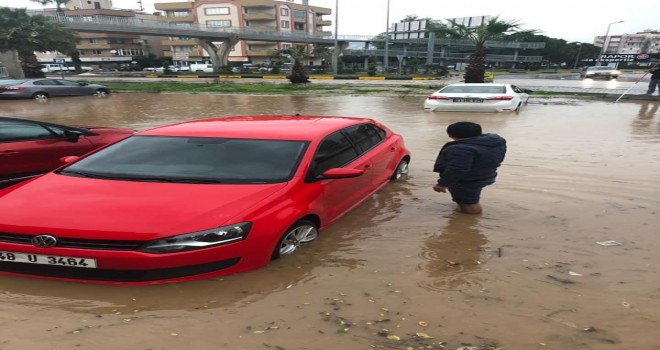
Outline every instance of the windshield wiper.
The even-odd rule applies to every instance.
[[[67,170],[63,170],[59,172],[60,174],[77,176],[82,177],[88,178],[107,179],[113,179],[114,177],[93,173],[78,171]]]
[[[213,179],[206,179],[184,178],[177,178],[155,177],[147,177],[125,176],[118,176],[114,178],[118,180],[139,181],[154,182],[177,183],[205,184],[213,184],[222,183],[221,181]]]

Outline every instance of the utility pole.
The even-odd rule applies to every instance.
[[[384,74],[387,74],[388,70],[389,62],[389,18],[390,4],[390,0],[387,0],[387,4],[386,25],[386,35],[385,40],[384,59],[383,64]]]

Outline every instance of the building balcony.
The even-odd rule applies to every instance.
[[[245,8],[249,8],[253,7],[258,8],[274,8],[275,6],[272,0],[241,0],[241,5]]]
[[[248,14],[243,14],[243,16],[245,20],[254,21],[274,21],[275,19],[275,14],[273,13],[246,13]]]
[[[247,55],[253,57],[268,57],[273,53],[274,49],[270,50],[262,49],[258,50],[247,50]]]
[[[143,49],[143,45],[138,43],[123,43],[125,44],[119,43],[81,43],[76,45],[77,49],[85,50],[92,49],[101,50],[124,49]]]
[[[314,11],[317,15],[330,15],[332,14],[332,10],[328,8],[318,7],[314,6],[310,6]]]
[[[159,18],[160,21],[165,22],[181,22],[194,23],[195,19],[192,15],[187,15],[189,16],[171,17],[163,17]]]
[[[332,21],[328,20],[317,20],[315,23],[315,25],[320,26],[330,26],[332,25]]]
[[[197,51],[190,51],[192,52],[188,52],[188,55],[189,59],[199,58],[203,58],[204,56],[203,54]],[[173,57],[172,51],[163,51],[163,56],[165,57],[169,57],[169,58]]]
[[[175,3],[155,3],[154,6],[156,10],[166,11],[183,10],[191,10],[194,3],[192,2],[177,2]]]

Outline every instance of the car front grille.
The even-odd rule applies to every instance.
[[[138,249],[144,242],[140,241],[124,240],[107,240],[85,239],[77,239],[62,237],[56,237],[58,241],[55,247],[92,250],[105,250],[128,251],[133,251]],[[0,233],[0,243],[9,243],[16,244],[33,245],[31,239],[37,235],[29,235],[1,232]]]

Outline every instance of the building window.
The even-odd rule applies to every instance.
[[[294,29],[297,30],[305,30],[305,24],[303,23],[294,23]]]
[[[90,50],[92,51],[92,55],[98,55],[102,54],[101,50],[93,49],[95,50]]]
[[[299,19],[305,20],[306,18],[306,13],[305,11],[301,11],[297,10],[295,11],[294,12],[294,18]]]
[[[291,44],[282,44],[282,49],[287,50],[285,49],[289,49],[291,48]]]
[[[174,11],[171,13],[171,17],[186,17],[190,15],[191,14],[187,11]]]
[[[211,21],[206,21],[207,26],[212,27],[231,27],[231,21],[229,20],[213,20]]]
[[[205,8],[205,14],[208,15],[226,15],[230,14],[230,10],[229,7],[215,7],[211,8]]]
[[[290,22],[286,20],[282,20],[281,23],[281,28],[290,28]]]
[[[281,16],[289,16],[289,10],[290,9],[282,7],[280,12],[281,14]]]

